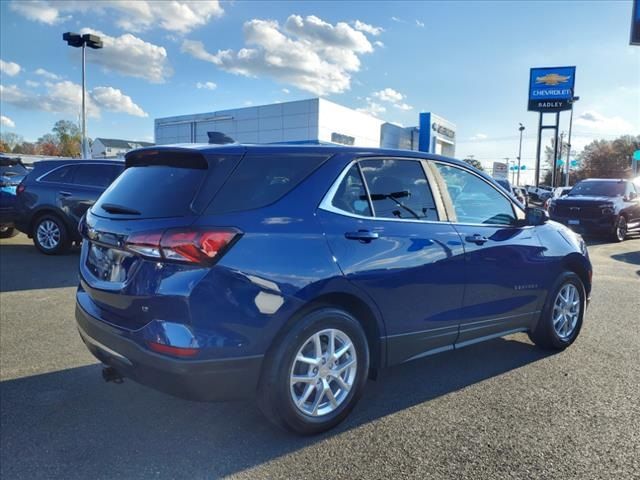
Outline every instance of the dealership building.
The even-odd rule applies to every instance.
[[[299,144],[337,144],[354,146],[417,150],[449,156],[455,156],[456,128],[454,124],[430,112],[419,113],[418,126],[405,127],[390,123],[363,112],[352,109],[321,98],[314,98],[306,100],[295,101],[248,107],[204,113],[161,118],[155,119],[155,141],[156,145],[183,143],[208,143],[210,138],[219,138],[223,135],[241,143],[271,144],[276,143]]]

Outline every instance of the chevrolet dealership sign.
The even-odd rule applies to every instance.
[[[576,66],[560,67],[531,68],[530,73],[528,110],[542,112],[557,112],[571,109],[571,100],[574,94],[575,73]]]

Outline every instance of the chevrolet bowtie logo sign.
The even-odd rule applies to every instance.
[[[572,99],[574,95],[575,67],[571,66],[569,67],[556,67],[532,68],[530,71],[528,110],[542,112],[558,112],[570,109]]]
[[[550,73],[536,78],[536,84],[544,84],[550,86],[555,86],[560,84],[567,83],[572,76],[566,76],[560,75],[556,73]]]

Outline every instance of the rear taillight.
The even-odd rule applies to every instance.
[[[23,193],[26,189],[26,185],[25,187],[24,183],[20,183],[17,187],[16,189],[16,193],[19,194]]]
[[[177,347],[155,342],[149,341],[147,343],[150,349],[158,353],[169,355],[177,357],[193,357],[199,352],[199,348],[183,347]]]
[[[129,237],[125,245],[126,249],[146,257],[164,260],[200,264],[211,264],[222,256],[227,249],[242,235],[238,230],[223,228],[206,228],[204,229],[170,229],[163,232],[146,232],[134,234]]]

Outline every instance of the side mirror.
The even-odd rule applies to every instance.
[[[526,221],[527,225],[536,226],[545,224],[549,220],[549,216],[546,210],[536,207],[528,207],[526,210]]]
[[[628,201],[632,201],[638,198],[638,194],[635,192],[630,192],[628,196]]]

